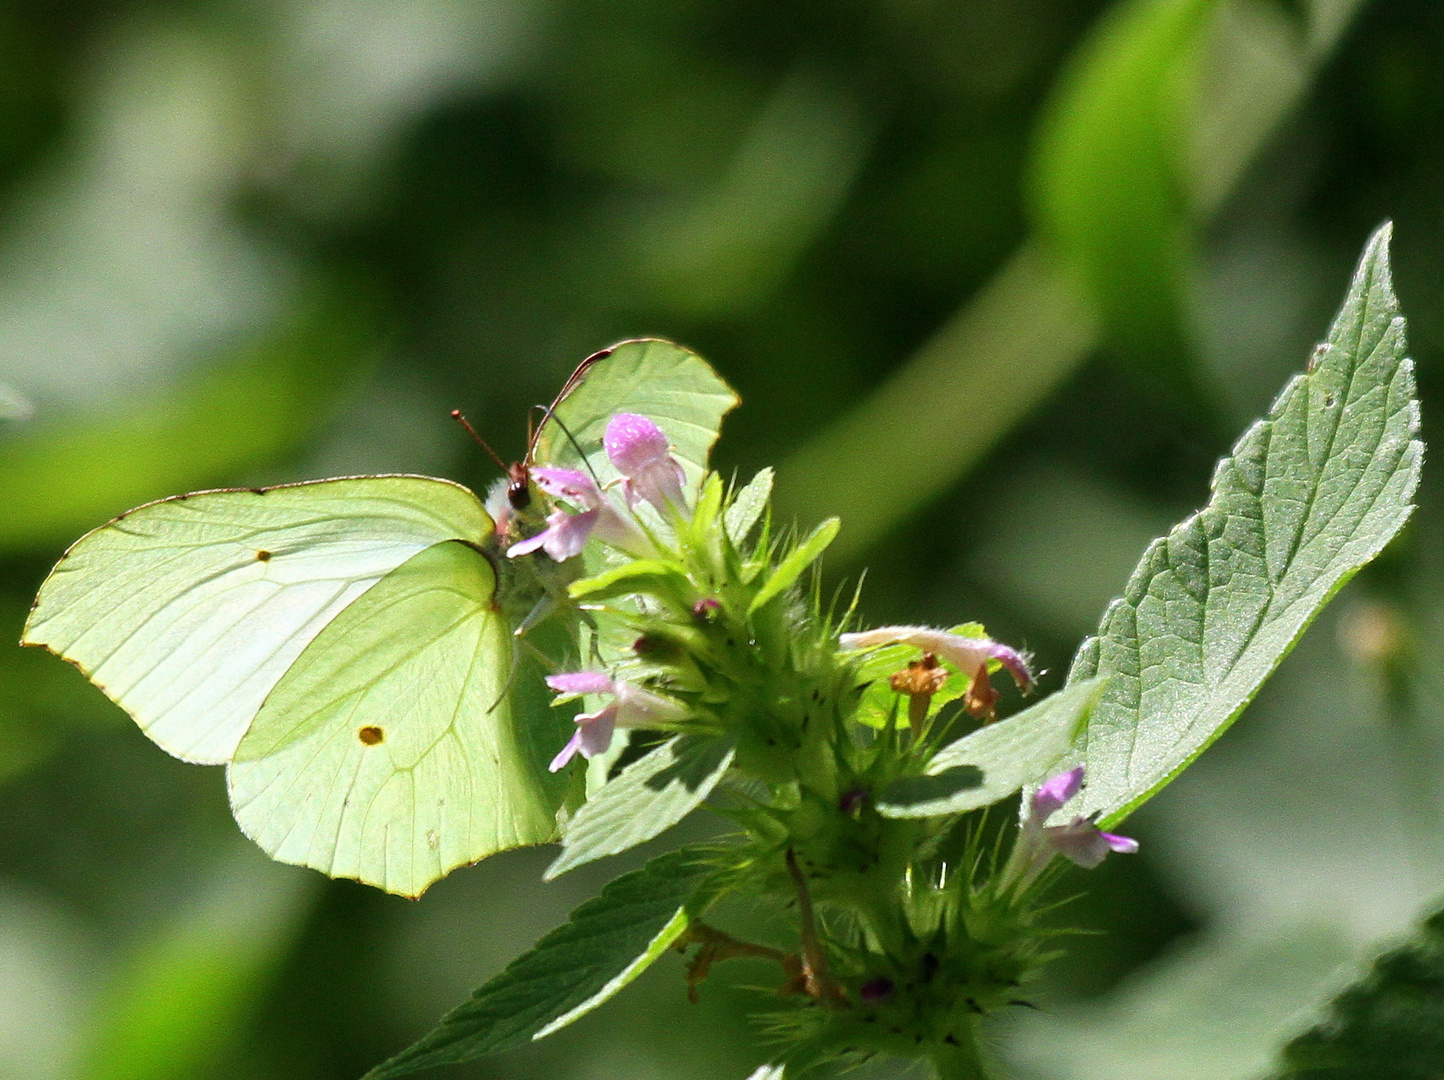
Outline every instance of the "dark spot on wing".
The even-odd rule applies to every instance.
[[[266,562],[272,558],[272,553],[263,549],[257,551],[255,557],[257,561]]]
[[[379,744],[384,740],[385,734],[382,728],[375,726],[366,726],[359,729],[358,736],[361,742],[368,746],[373,746]]]
[[[259,495],[263,495],[267,493],[267,489],[263,488],[251,488],[250,491],[255,494]]]

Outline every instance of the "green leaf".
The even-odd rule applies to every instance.
[[[949,767],[939,772],[898,778],[879,793],[879,811],[885,816],[910,816],[917,807],[947,805],[948,801],[961,794],[981,788],[984,782],[984,773],[977,765],[963,764]],[[944,808],[941,813],[950,812]]]
[[[579,809],[565,829],[562,853],[545,873],[546,881],[594,859],[616,854],[649,840],[682,819],[706,798],[729,767],[736,749],[729,740],[705,735],[681,735],[670,739],[624,769]]]
[[[662,595],[672,594],[681,599],[692,588],[684,573],[672,563],[654,559],[636,559],[594,576],[571,583],[567,591],[573,599],[598,601],[639,592],[650,592]]]
[[[928,764],[925,776],[897,782],[879,794],[878,813],[896,818],[926,817],[965,812],[1001,801],[1028,784],[1041,780],[1064,757],[1103,692],[1103,680],[1078,681],[1009,718],[983,727],[943,748]]]
[[[1187,93],[1215,0],[1126,0],[1107,11],[1093,34],[1078,52],[1043,118],[1032,180],[1040,229],[1077,271],[1103,312],[1107,331],[1126,357],[1180,389],[1188,385],[1182,320],[1191,242],[1191,223],[1183,175],[1193,98]]]
[[[783,1080],[784,1072],[784,1066],[778,1065],[766,1065],[758,1067],[746,1080]]]
[[[577,907],[567,923],[545,935],[538,943],[483,986],[415,1044],[371,1071],[364,1080],[384,1080],[440,1065],[461,1062],[522,1045],[551,1033],[606,1001],[636,977],[685,932],[692,916],[688,906],[717,864],[716,851],[700,848],[685,848],[661,856],[609,883],[598,897]]]
[[[1444,910],[1430,916],[1412,942],[1377,959],[1367,975],[1335,997],[1329,1007],[1327,1018],[1289,1043],[1282,1052],[1280,1066],[1272,1080],[1424,1080],[1444,1075],[1444,930]]]
[[[750,603],[748,614],[752,615],[792,586],[802,574],[823,552],[836,536],[840,527],[839,518],[829,518],[823,522],[800,544],[789,553],[776,568]]]
[[[1235,719],[1327,601],[1396,534],[1410,514],[1422,456],[1412,365],[1405,355],[1404,323],[1390,284],[1387,224],[1369,242],[1326,344],[1317,348],[1311,370],[1291,380],[1266,417],[1251,427],[1216,469],[1210,503],[1149,547],[1121,597],[1107,608],[1098,635],[1085,641],[1074,662],[1069,681],[1108,675],[1112,678],[1086,729],[1087,786],[1081,813],[1101,812],[1106,823],[1120,820],[1174,778]]]
[[[761,469],[743,488],[736,492],[724,515],[724,522],[727,533],[735,545],[741,545],[761,517],[768,504],[773,484],[774,474],[771,467]]]

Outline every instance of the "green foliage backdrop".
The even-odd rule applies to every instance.
[[[1385,217],[1395,220],[1394,267],[1430,434],[1444,337],[1444,15],[1432,0],[889,0],[780,5],[751,0],[200,0],[15,0],[0,13],[0,622],[16,641],[34,588],[66,543],[134,503],[192,488],[383,471],[429,472],[483,488],[496,470],[446,419],[460,406],[505,457],[522,452],[530,406],[549,399],[578,359],[618,338],[662,334],[696,348],[742,393],[716,460],[743,476],[776,462],[778,503],[805,528],[842,516],[826,567],[835,580],[870,565],[863,605],[870,621],[972,621],[1036,651],[1049,691],[1150,538],[1207,500],[1211,464],[1311,354],[1364,239]],[[586,899],[617,868],[586,866],[541,885],[555,850],[514,852],[455,873],[414,903],[269,862],[234,834],[221,773],[168,759],[77,673],[37,652],[0,648],[0,1076],[17,1080],[351,1080],[406,1044]],[[1427,466],[1418,513],[1402,538],[1346,589],[1248,712],[1188,774],[1131,820],[1144,854],[1104,864],[1071,914],[1102,933],[1073,941],[1048,990],[1049,1016],[1024,1017],[1000,1036],[1020,1074],[1051,1080],[1146,1080],[1318,1074],[1320,1046],[1373,1046],[1378,1012],[1433,939],[1396,953],[1328,1013],[1322,1004],[1444,895],[1444,509]],[[709,983],[689,1008],[679,962],[666,957],[608,1007],[554,1037],[452,1075],[669,1080],[749,1074],[762,1060],[738,998]],[[1304,1014],[1323,1018],[1283,1058]]]

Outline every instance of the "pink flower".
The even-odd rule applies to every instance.
[[[1032,686],[1032,676],[1025,657],[1010,647],[986,638],[974,638],[946,631],[917,626],[888,626],[858,633],[848,633],[840,636],[839,643],[843,649],[869,649],[894,644],[907,644],[938,656],[960,671],[971,674],[990,660],[997,660],[1010,672],[1020,689],[1027,690]]]
[[[1085,770],[1083,766],[1079,766],[1069,771],[1054,777],[1042,784],[1032,796],[1028,820],[1040,826],[1055,812],[1074,797],[1081,789]]]
[[[606,543],[634,555],[650,554],[651,544],[635,524],[623,516],[608,502],[591,477],[580,471],[536,466],[531,471],[531,477],[542,490],[577,507],[579,512],[571,515],[558,507],[547,516],[547,528],[534,536],[514,544],[506,550],[508,557],[518,557],[542,549],[554,560],[560,562],[581,553],[593,532]]]
[[[547,515],[547,528],[534,536],[516,543],[507,549],[507,557],[514,558],[528,554],[540,548],[554,561],[561,562],[580,554],[598,521],[600,510],[596,509],[570,514],[560,509],[556,509]]]
[[[1131,838],[1100,831],[1089,818],[1079,815],[1066,825],[1045,827],[1042,832],[1046,842],[1057,852],[1085,869],[1092,869],[1099,865],[1110,851],[1120,853],[1136,853],[1139,847],[1138,842]]]
[[[609,749],[616,728],[654,726],[680,721],[688,715],[686,708],[677,702],[625,681],[612,679],[604,673],[584,671],[547,676],[546,683],[564,699],[585,694],[609,694],[615,699],[595,712],[579,714],[575,719],[577,729],[572,738],[550,763],[550,772],[560,771],[578,752],[589,759]]]
[[[604,447],[612,463],[623,476],[622,488],[629,505],[635,505],[637,498],[645,499],[665,515],[670,507],[675,511],[686,510],[682,486],[684,474],[679,463],[671,456],[669,443],[663,432],[647,417],[630,413],[618,413],[609,421],[603,440]]]
[[[1077,815],[1065,825],[1047,826],[1046,821],[1081,790],[1085,771],[1082,765],[1045,781],[1031,797],[1028,815],[1022,825],[1004,877],[1025,886],[1034,880],[1055,854],[1061,854],[1076,864],[1090,870],[1098,866],[1110,852],[1137,853],[1139,846],[1137,840],[1099,830],[1091,817]]]

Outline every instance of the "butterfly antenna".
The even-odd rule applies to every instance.
[[[600,478],[593,467],[588,457],[573,434],[552,408],[547,406],[535,406],[542,409],[548,418],[557,423],[577,453],[583,464],[596,483],[599,489],[603,486]]]
[[[451,418],[458,422],[476,443],[496,462],[503,472],[509,472],[509,468],[496,452],[481,438],[475,429],[458,408],[450,411]]]

